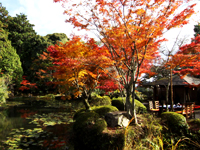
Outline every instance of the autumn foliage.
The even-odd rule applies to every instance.
[[[31,83],[27,80],[26,79],[25,75],[24,77],[23,75],[23,79],[21,83],[20,82],[21,86],[19,89],[19,90],[24,91],[24,90],[28,90],[32,89],[37,88],[36,83]]]
[[[200,41],[200,36],[198,36],[194,38],[190,44],[182,45],[184,46],[180,47],[179,51],[173,56],[173,60],[172,61],[173,65],[178,67],[178,71],[174,71],[175,73],[179,73],[180,75],[184,75],[189,74],[195,76],[200,75]]]
[[[158,48],[160,44],[164,39],[161,38],[164,32],[173,28],[182,26],[188,23],[187,17],[188,19],[194,12],[193,8],[195,4],[190,5],[178,13],[175,11],[185,2],[177,0],[173,1],[169,0],[165,1],[161,0],[154,1],[146,0],[116,0],[112,1],[106,0],[87,0],[83,1],[61,0],[53,0],[56,2],[63,2],[65,9],[65,13],[70,18],[65,21],[72,24],[76,28],[95,31],[96,29],[97,36],[108,50],[111,55],[111,59],[115,61],[115,67],[117,68],[118,74],[122,77],[121,81],[124,85],[128,85],[137,82],[139,76],[142,72],[146,72],[149,68],[154,58],[158,57]]]
[[[126,91],[126,101],[127,111],[132,113],[130,109],[130,99],[131,91],[133,91],[132,95],[134,100],[135,86],[141,73],[147,71],[156,58],[159,57],[158,49],[160,45],[165,39],[162,38],[164,32],[176,27],[180,27],[188,23],[188,19],[194,12],[193,7],[194,9],[195,4],[189,5],[178,12],[177,11],[185,1],[175,0],[158,0],[154,1],[150,0],[101,0],[83,0],[79,1],[69,0],[53,0],[56,2],[62,2],[65,9],[64,13],[68,16],[67,23],[71,23],[76,28],[82,30],[93,31],[107,49],[111,60],[115,62],[112,64],[116,71],[119,77],[118,82],[121,83]],[[134,101],[132,101],[132,106],[134,106]]]
[[[64,94],[69,98],[72,93],[76,97],[89,94],[90,91],[94,90],[102,79],[102,75],[109,72],[105,69],[112,65],[112,60],[109,59],[109,54],[105,48],[97,45],[93,39],[87,38],[87,42],[83,42],[80,37],[74,36],[70,41],[64,44],[60,44],[61,46],[56,45],[48,47],[49,54],[53,61],[53,76],[56,80],[54,83],[60,86],[60,92]]]

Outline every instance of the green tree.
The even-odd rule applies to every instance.
[[[47,39],[48,43],[48,44],[53,45],[57,44],[57,42],[67,43],[65,42],[69,41],[69,39],[66,35],[65,33],[54,33],[52,34],[48,34],[44,37]]]
[[[9,21],[8,26],[9,35],[9,39],[12,43],[12,45],[16,50],[18,54],[20,57],[25,76],[28,76],[27,80],[33,79],[33,78],[35,75],[36,74],[32,71],[34,70],[32,64],[32,63],[47,47],[47,42],[43,36],[37,35],[33,28],[34,26],[32,23],[31,25],[27,19],[27,16],[23,14],[19,14],[21,15],[16,15],[16,17],[12,17]]]
[[[3,23],[0,21],[0,55],[0,60],[1,58],[0,65],[0,71],[1,73],[0,77],[4,76],[8,76],[12,79],[18,81],[20,81],[22,76],[23,71],[22,71],[20,59],[16,52],[16,50],[12,47],[11,43],[8,39],[8,34],[3,28]]]
[[[2,22],[0,20],[0,101],[5,101],[5,97],[7,97],[7,87],[12,84],[18,84],[21,82],[23,71],[21,65],[20,59],[16,51],[12,46],[10,41],[8,39],[8,34],[3,28],[4,26]]]
[[[0,19],[3,24],[4,24],[4,28],[7,27],[7,24],[9,20],[10,16],[9,17],[8,12],[5,7],[2,6],[2,3],[0,3]]]

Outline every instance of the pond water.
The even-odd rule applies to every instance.
[[[74,109],[71,105],[71,103],[62,103],[54,101],[54,105],[51,100],[51,105],[46,101],[33,99],[29,99],[25,99],[15,100],[8,100],[6,108],[1,108],[0,113],[0,150],[15,149],[29,150],[33,150],[38,149],[38,150],[57,149],[62,150],[68,149],[72,147],[71,138],[70,134],[72,134],[72,128]]]

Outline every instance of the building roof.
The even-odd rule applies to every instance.
[[[200,85],[200,79],[198,78],[193,77],[189,76],[180,77],[179,75],[175,75],[172,77],[172,81],[174,86],[181,85],[191,85],[196,86]],[[167,78],[163,78],[161,79],[160,79],[156,81],[144,84],[144,86],[148,86],[163,85],[167,85],[169,81],[169,79]]]

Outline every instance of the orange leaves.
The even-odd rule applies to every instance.
[[[94,89],[98,81],[98,77],[103,69],[106,67],[111,66],[109,65],[113,62],[108,58],[109,54],[105,48],[103,47],[99,47],[93,39],[86,38],[87,42],[82,42],[81,38],[77,36],[73,36],[72,40],[60,46],[56,45],[54,47],[48,48],[49,52],[54,64],[54,71],[53,76],[57,81],[54,83],[58,85],[63,88],[60,90],[62,93],[66,93],[66,90],[72,92],[75,96],[79,96],[82,94],[83,90],[87,90]]]
[[[198,36],[194,39],[191,40],[193,41],[189,44],[183,45],[185,46],[180,47],[179,51],[174,55],[173,60],[172,62],[171,62],[173,66],[171,67],[179,66],[180,69],[181,67],[181,71],[179,68],[179,71],[175,71],[176,73],[180,73],[182,75],[190,74],[193,75],[200,75],[200,36]]]
[[[23,79],[21,83],[20,82],[21,86],[21,87],[18,89],[22,91],[27,90],[34,88],[37,88],[36,83],[31,83],[27,80],[26,79],[25,75],[24,77],[23,75]]]
[[[149,0],[96,0],[84,0],[78,1],[76,6],[74,6],[74,0],[62,0],[63,4],[67,4],[65,8],[66,12],[70,19],[68,21],[76,27],[76,28],[96,31],[98,37],[104,46],[96,48],[95,44],[90,41],[84,43],[78,42],[78,39],[73,39],[74,43],[72,42],[63,47],[68,54],[70,61],[65,62],[63,65],[70,64],[69,66],[75,69],[79,72],[83,70],[87,70],[93,73],[97,72],[96,66],[103,67],[115,67],[117,73],[123,81],[123,84],[129,84],[129,81],[135,83],[139,75],[144,71],[159,57],[158,50],[160,43],[164,41],[164,39],[162,40],[163,33],[172,28],[182,26],[188,22],[187,20],[194,12],[193,7],[194,9],[195,4],[190,5],[181,12],[176,12],[184,3],[184,1],[176,0],[157,0],[153,1]],[[89,83],[95,77],[88,73],[81,76],[85,81],[81,83]],[[78,60],[78,57],[80,61],[72,65],[70,62]],[[176,59],[176,64],[181,62],[184,60]],[[58,61],[61,65],[61,60],[65,61],[60,58]],[[76,42],[80,44],[79,46]]]
[[[174,16],[174,18],[169,23],[167,27],[167,29],[169,29],[173,27],[180,26],[182,26],[188,23],[189,22],[185,19],[187,19],[194,13],[194,9],[193,9],[196,4],[194,4],[190,6],[185,9],[180,13]]]

